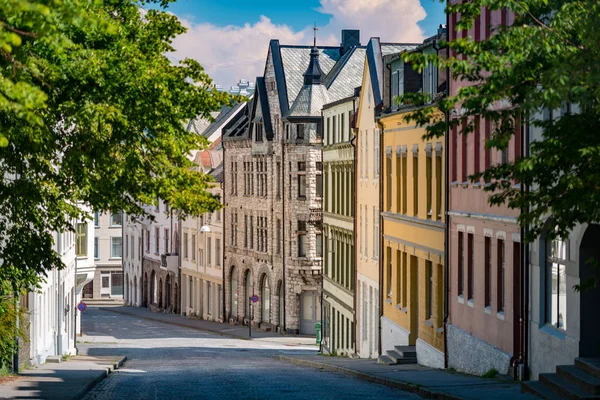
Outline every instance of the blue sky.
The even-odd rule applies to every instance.
[[[382,42],[420,43],[426,38],[435,34],[440,23],[445,23],[444,4],[436,0],[235,0],[179,0],[169,6],[169,11],[178,16],[188,31],[174,40],[173,46],[177,50],[172,56],[177,59],[194,58],[204,67],[215,83],[226,87],[236,83],[240,78],[252,80],[263,73],[268,46],[270,39],[279,39],[282,44],[310,44],[313,40],[313,23],[319,27],[318,45],[339,45],[342,29],[360,29],[361,42],[364,46],[371,37],[379,37]]]
[[[262,14],[271,19],[274,23],[287,25],[294,29],[298,30],[316,22],[319,27],[328,24],[330,16],[317,11],[320,5],[319,0],[295,0],[291,1],[271,0],[226,0],[222,1],[208,0],[179,0],[168,8],[177,15],[197,23],[202,23],[206,22],[221,26],[230,25],[240,25],[258,20]],[[445,23],[444,5],[437,0],[419,0],[427,15],[426,19],[417,23],[428,37],[435,34],[440,23]]]

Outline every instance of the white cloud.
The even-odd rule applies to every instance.
[[[252,80],[263,74],[269,41],[276,38],[283,44],[308,44],[312,42],[312,27],[308,26],[300,31],[294,31],[290,26],[273,23],[267,16],[261,16],[259,21],[241,26],[228,26],[222,27],[207,23],[196,24],[182,18],[182,23],[188,28],[187,32],[175,39],[174,46],[177,50],[175,56],[180,59],[188,57],[199,61],[216,83],[227,87],[235,83],[241,78]],[[371,36],[379,36],[383,42],[419,42],[423,40],[423,32],[416,23],[425,18],[426,14],[418,0],[321,0],[321,5],[318,11],[331,16],[329,23],[324,27],[320,27],[318,44],[339,45],[341,29],[361,29],[361,43],[366,44]]]

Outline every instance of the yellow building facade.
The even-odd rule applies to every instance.
[[[444,335],[443,328],[444,300],[445,182],[445,157],[442,138],[424,141],[425,128],[412,125],[403,120],[407,111],[400,110],[382,117],[379,122],[383,132],[382,145],[382,178],[381,183],[383,194],[382,227],[383,269],[382,286],[383,306],[382,329],[382,349],[384,354],[396,346],[415,346],[419,363],[440,368],[444,368]]]

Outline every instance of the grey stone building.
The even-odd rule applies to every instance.
[[[223,137],[225,182],[224,199],[226,210],[224,230],[225,244],[225,299],[226,320],[232,322],[251,323],[262,328],[291,333],[314,334],[314,324],[321,319],[322,251],[322,151],[323,135],[322,106],[330,102],[351,96],[363,77],[355,71],[364,64],[364,50],[360,45],[358,31],[342,31],[342,44],[338,47],[297,46],[281,45],[278,40],[272,40],[268,51],[264,75],[257,78],[255,98],[247,105],[244,117],[232,122]],[[256,303],[249,301],[253,295],[259,296]]]

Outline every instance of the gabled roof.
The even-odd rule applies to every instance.
[[[273,131],[270,112],[270,108],[267,95],[266,86],[265,82],[263,77],[257,77],[258,99],[259,101],[254,103],[254,108],[252,112],[253,116],[255,115],[256,111],[256,104],[260,102],[264,130],[268,139],[272,139],[274,135],[273,136]]]
[[[223,128],[223,133],[222,138],[224,140],[247,139],[249,134],[249,129],[251,114],[254,104],[255,98],[245,103],[243,103],[242,108]]]
[[[287,117],[303,117],[307,116],[314,117],[321,117],[321,111],[324,105],[330,102],[327,90],[324,85],[319,84],[317,85],[305,85],[301,90],[290,110]]]

